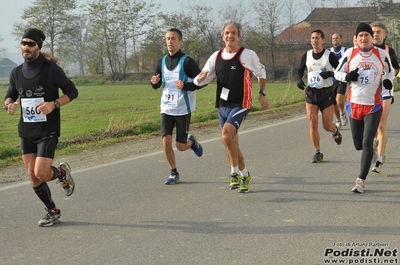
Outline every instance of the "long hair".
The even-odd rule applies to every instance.
[[[51,63],[58,63],[58,58],[52,56],[50,52],[46,52],[40,51],[40,53],[46,61],[50,62]]]

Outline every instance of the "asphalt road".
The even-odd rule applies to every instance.
[[[383,168],[383,174],[370,173],[367,179],[365,194],[355,194],[350,191],[353,186],[359,170],[361,153],[355,150],[352,143],[349,124],[342,130],[343,144],[337,147],[329,133],[320,130],[322,150],[325,161],[318,164],[310,163],[314,151],[309,140],[307,121],[305,117],[282,121],[263,127],[240,131],[240,142],[248,168],[254,176],[248,194],[242,194],[229,190],[229,167],[220,138],[200,139],[204,148],[204,156],[198,159],[191,150],[176,153],[182,183],[170,187],[163,184],[168,174],[167,165],[161,152],[129,157],[121,161],[97,166],[73,172],[77,191],[70,197],[64,197],[62,189],[53,182],[49,184],[55,201],[62,212],[62,223],[46,228],[37,227],[37,223],[45,214],[42,205],[27,182],[0,187],[0,264],[228,264],[253,264],[292,265],[332,264],[337,257],[337,264],[383,264],[384,258],[388,264],[400,264],[397,251],[400,246],[400,136],[399,103],[394,103],[389,122],[389,144],[387,152],[388,159]]]

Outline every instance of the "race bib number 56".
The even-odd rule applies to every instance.
[[[39,111],[37,106],[40,102],[44,102],[44,98],[42,97],[40,98],[22,98],[21,100],[22,114],[24,123],[25,122],[42,122],[47,121],[47,116],[42,113]]]

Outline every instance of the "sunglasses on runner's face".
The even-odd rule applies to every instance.
[[[38,44],[36,42],[32,42],[22,41],[20,42],[21,46],[26,46],[27,45],[29,47],[34,47]]]

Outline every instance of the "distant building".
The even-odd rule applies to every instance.
[[[349,47],[353,45],[353,38],[357,25],[361,22],[370,23],[376,21],[382,21],[386,23],[389,31],[389,34],[386,43],[392,46],[399,56],[399,46],[397,42],[399,41],[399,34],[397,31],[397,22],[400,18],[400,3],[393,3],[391,0],[389,3],[383,4],[377,7],[350,7],[328,8],[320,7],[316,8],[310,13],[306,19],[297,24],[287,28],[276,37],[276,42],[279,48],[275,56],[277,69],[280,69],[281,72],[293,71],[299,65],[301,57],[306,51],[312,48],[310,44],[310,38],[312,30],[321,29],[325,34],[325,43],[324,48],[331,48],[331,37],[333,33],[338,33],[342,35],[343,39],[343,46]]]
[[[7,58],[0,58],[0,78],[7,78],[9,77],[11,72],[13,69],[14,68],[18,66],[17,64]]]

